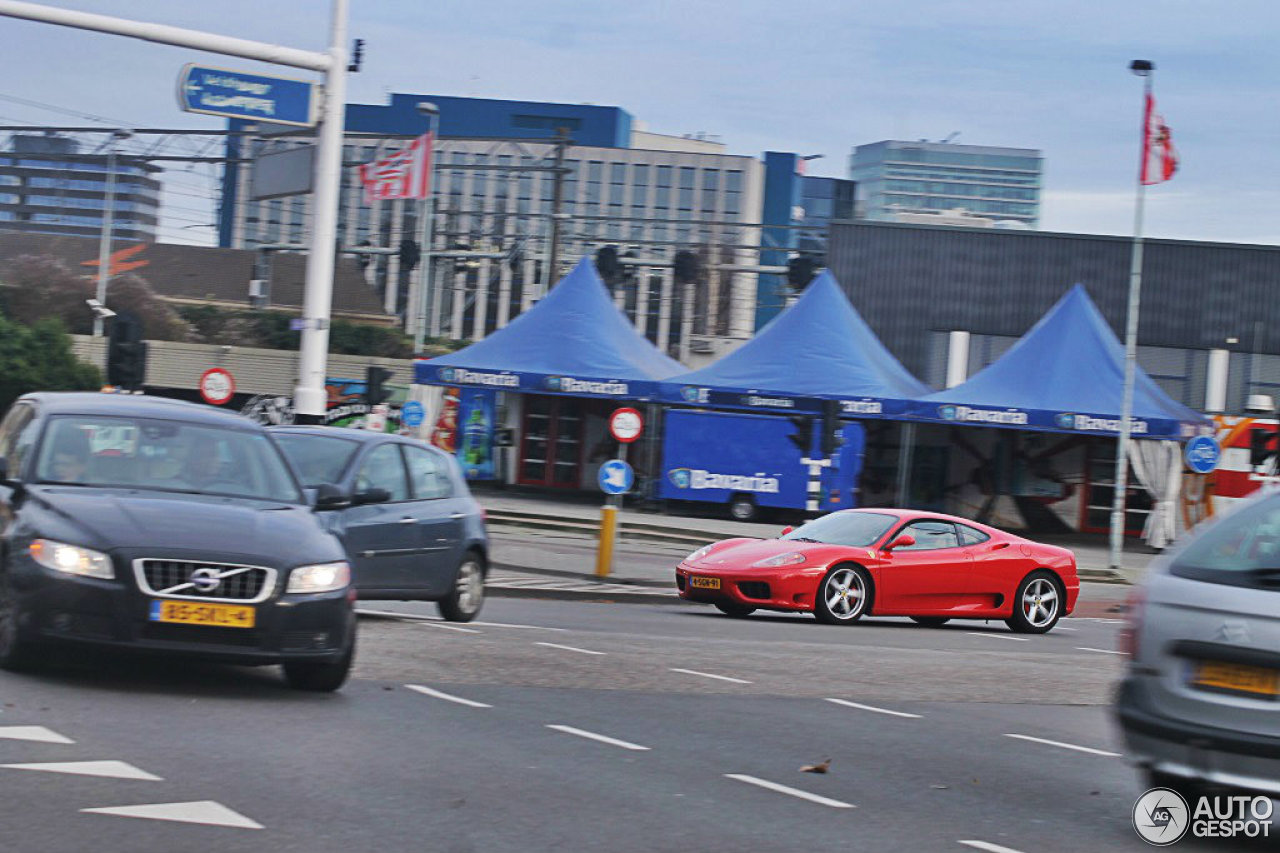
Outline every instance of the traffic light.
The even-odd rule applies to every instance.
[[[354,39],[353,48],[347,69],[348,73],[357,73],[361,70],[363,55],[363,49],[365,43],[363,39]]]
[[[813,418],[808,416],[791,416],[787,419],[794,425],[795,431],[787,437],[798,448],[802,456],[807,458],[812,446],[812,428]]]
[[[411,271],[417,267],[421,258],[421,253],[420,248],[417,242],[409,239],[405,239],[400,242],[399,251],[399,258],[402,269]]]
[[[606,246],[599,249],[596,254],[595,265],[600,277],[607,282],[616,279],[621,271],[617,249],[613,246]]]
[[[677,252],[674,258],[674,275],[676,280],[682,282],[696,282],[701,276],[700,261],[696,253],[687,250]]]
[[[371,407],[386,401],[390,395],[384,388],[384,383],[394,375],[393,371],[384,367],[369,365],[366,370],[366,389],[365,393],[366,403]]]
[[[822,458],[828,458],[835,454],[845,441],[843,433],[843,424],[841,420],[841,406],[838,400],[824,400],[823,405],[820,441]]]
[[[142,339],[143,330],[141,324],[134,315],[120,312],[112,321],[108,345],[107,362],[107,380],[108,384],[130,391],[141,389],[145,381],[147,354],[147,345]]]
[[[788,260],[788,271],[787,276],[788,284],[794,291],[799,292],[803,291],[813,279],[821,265],[819,259],[809,255],[798,255]]]

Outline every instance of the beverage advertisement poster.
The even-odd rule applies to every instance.
[[[464,388],[460,391],[458,407],[458,420],[457,457],[466,477],[473,480],[493,479],[495,474],[493,446],[496,410],[496,393],[491,390]]]

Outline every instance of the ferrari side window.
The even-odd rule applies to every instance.
[[[965,546],[975,545],[987,541],[990,537],[988,534],[963,524],[956,524],[955,526],[959,533],[961,544]]]
[[[954,527],[950,522],[934,521],[920,521],[910,525],[901,532],[910,536],[916,541],[913,545],[902,547],[898,550],[907,551],[934,550],[946,548],[959,547],[960,543]]]

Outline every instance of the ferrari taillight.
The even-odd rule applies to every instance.
[[[1131,659],[1137,659],[1139,651],[1139,642],[1145,605],[1145,591],[1139,586],[1133,590],[1127,598],[1126,605],[1125,625],[1121,628],[1118,638],[1119,650],[1125,654]]]

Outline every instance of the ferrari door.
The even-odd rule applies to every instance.
[[[875,613],[926,615],[948,613],[963,603],[970,584],[970,560],[968,549],[962,547],[954,523],[941,520],[920,519],[909,523],[893,535],[890,542],[906,534],[915,540],[913,544],[899,547],[885,553],[881,567]]]
[[[1021,579],[1033,568],[1023,552],[1023,546],[1001,535],[991,536],[976,528],[961,524],[956,524],[965,551],[969,552],[972,562],[971,574],[973,595],[976,603],[986,608],[1000,608],[1012,598]]]

